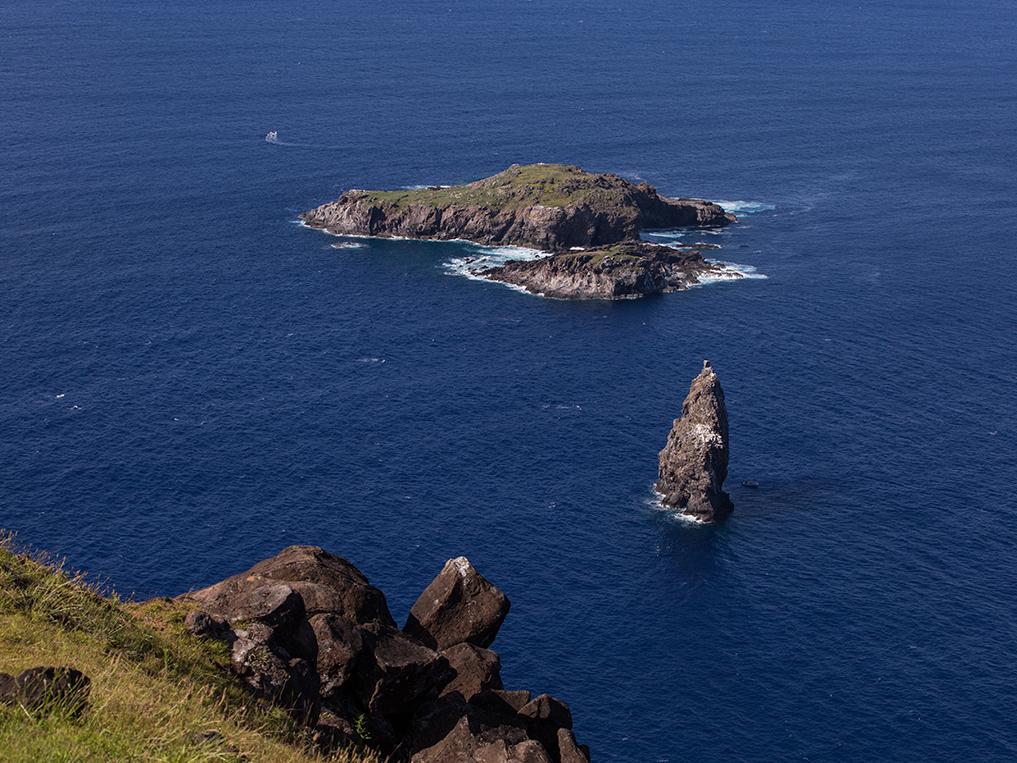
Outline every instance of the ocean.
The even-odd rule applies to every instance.
[[[6,0],[0,8],[0,525],[128,596],[170,595],[210,583],[298,542],[320,545],[355,562],[386,595],[398,621],[448,557],[465,555],[513,601],[497,643],[507,687],[548,691],[571,704],[578,736],[600,761],[1008,761],[1017,758],[1017,341],[1017,138],[1017,6],[1007,0],[808,2],[456,2],[50,2]],[[461,276],[455,263],[477,248],[461,243],[364,240],[357,249],[295,224],[297,214],[348,189],[458,183],[533,161],[566,162],[648,181],[662,193],[725,200],[741,220],[718,234],[687,232],[682,241],[720,243],[717,259],[753,268],[762,277],[616,303],[551,301]],[[730,521],[717,527],[689,525],[652,506],[657,453],[704,358],[718,369],[731,420]]]

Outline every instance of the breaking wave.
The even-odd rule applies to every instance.
[[[480,271],[499,266],[511,261],[523,261],[540,259],[549,256],[549,253],[529,248],[513,246],[491,247],[474,244],[467,244],[463,255],[452,259],[444,263],[445,270],[451,274],[467,277],[476,280],[488,280],[478,275]]]
[[[714,260],[707,261],[722,267],[721,272],[710,274],[698,275],[698,283],[691,286],[701,286],[744,279],[751,280],[765,280],[769,277],[759,271],[753,266]]]
[[[773,210],[777,207],[773,204],[762,202],[739,200],[718,200],[714,202],[719,205],[727,212],[735,214],[753,214]]]
[[[664,496],[663,494],[657,491],[655,485],[651,487],[652,497],[648,497],[645,501],[646,505],[653,509],[666,514],[670,519],[691,525],[702,526],[709,524],[695,517],[683,513],[672,507],[664,505],[662,501]]]

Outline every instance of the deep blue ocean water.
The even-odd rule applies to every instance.
[[[578,734],[599,761],[1000,761],[1017,759],[1017,257],[1017,7],[1010,0],[810,2],[454,2],[60,2],[6,0],[0,13],[0,525],[136,597],[176,593],[229,575],[291,543],[317,543],[352,560],[384,591],[398,620],[448,557],[465,554],[513,600],[498,642],[507,686],[551,691],[572,704]],[[448,273],[464,245],[371,240],[364,249],[333,250],[334,239],[294,225],[296,213],[351,188],[463,182],[529,161],[564,161],[646,179],[665,193],[755,203],[757,211],[717,237],[721,259],[755,267],[768,277],[623,304],[552,302]],[[657,451],[704,356],[719,370],[731,418],[733,517],[722,527],[692,527],[650,507]]]

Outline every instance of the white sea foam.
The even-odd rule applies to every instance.
[[[493,282],[479,273],[484,270],[501,266],[511,261],[524,261],[540,259],[551,255],[550,253],[524,247],[512,246],[494,247],[481,245],[469,242],[459,242],[465,244],[466,253],[462,256],[453,258],[444,264],[446,271],[450,274],[487,282]],[[521,286],[496,282],[502,285],[527,294],[533,294]]]
[[[656,490],[655,486],[651,487],[652,497],[647,499],[646,502],[651,508],[664,512],[672,519],[688,524],[700,526],[710,524],[693,516],[682,513],[674,508],[663,504],[664,495]]]
[[[680,241],[690,232],[686,229],[674,229],[672,230],[660,230],[646,231],[642,233],[643,236],[660,240],[663,242]]]
[[[702,286],[742,279],[757,280],[765,280],[769,277],[759,271],[753,266],[714,260],[707,261],[722,267],[722,271],[698,275],[698,283],[690,286]]]
[[[399,187],[402,190],[421,190],[438,188],[443,189],[453,187],[449,185],[419,184],[413,185],[407,185]]]
[[[763,202],[740,200],[718,200],[713,203],[719,204],[726,212],[737,214],[753,214],[766,211],[772,211],[777,207],[773,204]]]

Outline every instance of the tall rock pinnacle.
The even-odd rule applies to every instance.
[[[708,360],[704,360],[703,370],[693,381],[683,405],[681,417],[675,420],[665,446],[659,455],[659,476],[655,487],[662,496],[663,505],[679,509],[683,513],[705,523],[723,519],[732,511],[733,506],[728,495],[722,488],[727,475],[728,457],[728,425],[723,392],[717,375]]]

